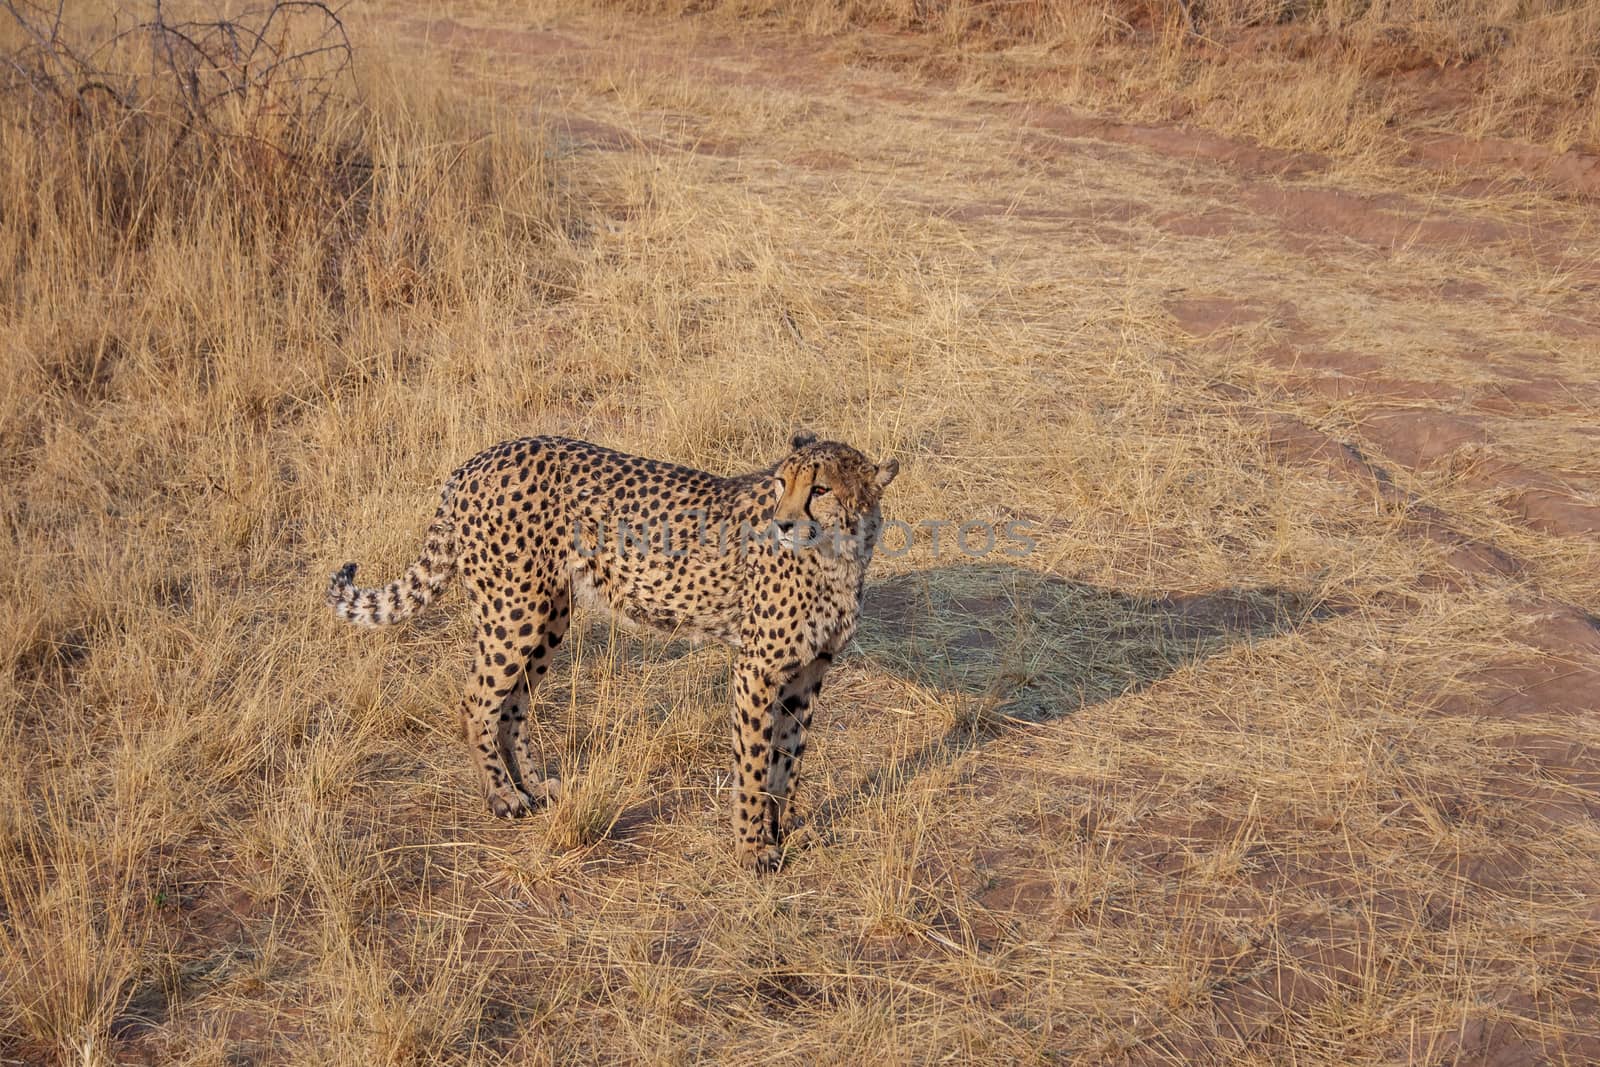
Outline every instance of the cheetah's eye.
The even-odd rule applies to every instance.
[[[814,498],[822,496],[826,494],[830,491],[830,487],[819,485],[813,485],[811,489],[811,496]]]

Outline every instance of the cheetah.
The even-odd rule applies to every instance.
[[[366,627],[398,623],[423,610],[458,572],[471,593],[477,650],[458,710],[463,734],[475,753],[489,810],[499,818],[521,817],[560,792],[559,780],[538,778],[529,751],[529,702],[567,631],[575,598],[608,610],[625,623],[730,646],[736,655],[732,683],[736,800],[734,816],[735,850],[744,866],[763,873],[777,868],[815,701],[828,668],[857,630],[866,572],[882,525],[880,499],[899,469],[895,459],[877,465],[851,446],[803,432],[793,436],[788,456],[763,471],[726,477],[562,437],[529,437],[496,444],[464,463],[447,479],[421,555],[398,580],[372,589],[355,586],[356,563],[348,563],[331,578],[326,599],[338,617]]]

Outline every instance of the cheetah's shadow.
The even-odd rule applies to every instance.
[[[895,791],[924,771],[947,762],[1003,733],[1074,715],[1093,705],[1154,684],[1187,665],[1216,655],[1231,647],[1290,632],[1338,613],[1334,606],[1291,591],[1271,588],[1231,588],[1187,594],[1134,595],[1003,564],[936,567],[869,584],[852,656],[872,671],[899,677],[951,699],[955,721],[943,735],[873,771],[850,792],[819,800],[808,814],[813,831],[822,832],[869,796]]]

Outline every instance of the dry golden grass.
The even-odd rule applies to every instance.
[[[1592,0],[1391,0],[1223,0],[1203,3],[1184,0],[765,0],[612,0],[622,10],[713,15],[728,23],[770,23],[841,42],[852,57],[1145,121],[1181,120],[1279,147],[1389,162],[1425,133],[1507,139],[1562,150],[1600,147],[1600,113],[1594,106],[1600,73],[1600,4]]]
[[[540,12],[558,43],[489,8],[452,30],[401,6],[355,29],[358,83],[276,170],[226,136],[166,167],[167,138],[130,139],[114,113],[71,134],[46,112],[0,112],[0,517],[0,1060],[30,1063],[968,1062],[1581,1063],[1595,1059],[1600,934],[1595,721],[1554,690],[1596,670],[1582,641],[1552,645],[1600,605],[1594,538],[1532,528],[1472,473],[1494,459],[1544,464],[1589,493],[1584,408],[1526,404],[1485,419],[1495,438],[1438,464],[1390,462],[1366,396],[1317,393],[1285,350],[1361,352],[1375,363],[1360,380],[1421,379],[1491,398],[1517,352],[1585,399],[1598,352],[1583,313],[1597,233],[1576,208],[1448,193],[1393,209],[1409,236],[1392,244],[1296,231],[1258,184],[1173,159],[971,118],[993,95],[911,90],[888,74],[821,68],[801,87],[678,26]],[[876,564],[857,652],[829,678],[801,791],[810,823],[776,878],[742,873],[727,843],[725,652],[639,639],[584,618],[540,702],[536,748],[572,791],[535,819],[500,824],[483,812],[452,714],[467,638],[453,598],[398,632],[350,632],[325,614],[322,583],[348,557],[377,573],[413,557],[440,477],[484,444],[553,431],[724,471],[769,462],[799,424],[903,461],[888,504],[893,517],[1035,521],[1039,549],[1023,559],[935,554],[928,542]],[[1387,469],[1388,491],[1272,444],[1288,421],[1352,441]],[[1260,306],[1202,343],[1181,328],[1186,298]],[[1518,563],[1503,575],[1423,531],[1434,516]],[[1423,215],[1509,227],[1495,242],[1427,237]],[[1158,222],[1237,210],[1215,233]],[[150,203],[139,229],[106,204]],[[1547,694],[1504,713],[1505,689]],[[1538,242],[1556,227],[1565,260]]]

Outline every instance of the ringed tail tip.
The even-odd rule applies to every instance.
[[[330,605],[337,607],[344,601],[346,595],[353,587],[354,577],[357,569],[355,562],[349,562],[331,575],[327,589],[327,599]]]

